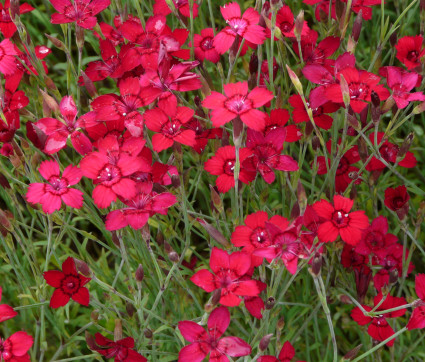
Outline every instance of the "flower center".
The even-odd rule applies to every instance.
[[[226,108],[230,111],[237,114],[240,114],[250,109],[251,109],[251,101],[247,100],[245,95],[235,95],[225,101],[225,108]]]
[[[205,37],[201,43],[201,48],[204,50],[209,50],[213,48],[213,38],[211,37]]]
[[[71,275],[69,275],[63,280],[62,285],[62,291],[67,294],[70,295],[72,295],[78,291],[80,287],[80,280],[78,277]]]
[[[338,210],[333,213],[332,219],[333,223],[336,227],[341,228],[348,226],[349,219],[349,215],[348,213],[344,213],[342,210]]]
[[[109,164],[105,166],[105,168],[99,173],[98,178],[98,182],[101,183],[110,184],[114,184],[119,181],[121,177],[121,173],[119,168],[110,164]]]
[[[419,55],[418,52],[419,51],[413,50],[409,52],[408,51],[407,58],[408,60],[413,61],[417,61],[418,55]]]
[[[228,159],[224,164],[224,168],[223,169],[225,174],[232,176],[234,175],[235,162],[236,161],[232,159]]]

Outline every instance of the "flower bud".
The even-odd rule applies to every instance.
[[[313,260],[312,264],[311,273],[316,277],[320,275],[323,262],[323,259],[321,255],[317,253],[314,257]]]
[[[222,245],[226,247],[229,247],[230,245],[228,241],[220,231],[218,230],[213,226],[202,219],[198,218],[197,220],[203,227],[212,238]]]
[[[340,301],[344,304],[353,304],[351,300],[348,296],[344,295],[340,295],[339,298]]]
[[[144,336],[149,339],[151,339],[153,336],[153,332],[148,328],[147,327],[144,331]]]
[[[63,42],[62,42],[58,39],[45,33],[45,35],[53,44],[53,45],[62,50],[65,50],[65,46]]]
[[[262,351],[262,352],[266,350],[268,346],[273,335],[274,334],[267,334],[260,340],[259,347],[260,351]]]
[[[270,297],[266,300],[265,305],[265,309],[268,310],[272,309],[274,306],[276,301],[274,297]]]
[[[292,69],[286,64],[286,66],[289,76],[297,91],[300,95],[303,95],[303,88],[301,83],[298,77]]]
[[[179,260],[179,256],[177,252],[173,251],[172,252],[168,254],[169,259],[174,263],[177,263]]]
[[[84,86],[85,86],[89,96],[93,98],[97,96],[97,90],[93,82],[86,74],[82,69],[81,71],[81,75],[84,82]]]
[[[349,361],[355,358],[360,350],[362,346],[362,343],[351,350],[343,357],[343,361]]]
[[[213,294],[212,295],[211,304],[214,306],[218,304],[221,298],[222,290],[221,288],[214,290]]]
[[[302,215],[305,209],[307,205],[307,198],[305,189],[300,180],[298,180],[297,189],[297,197],[300,208],[302,212],[301,211]]]
[[[122,321],[119,319],[115,319],[114,337],[114,341],[117,341],[122,339]]]
[[[378,94],[372,90],[371,95],[372,106],[371,109],[371,115],[372,119],[375,124],[378,123],[381,117],[380,100]]]
[[[419,114],[425,111],[425,101],[423,102],[422,102],[418,105],[415,107],[414,108],[412,112],[414,114]]]
[[[365,141],[362,137],[359,137],[357,143],[359,155],[363,163],[367,163],[366,162],[369,156],[368,154],[368,150],[367,145]]]
[[[87,277],[90,277],[91,275],[91,271],[88,265],[83,261],[76,258],[74,258],[75,263],[77,270],[78,271],[82,274]]]
[[[258,61],[258,57],[255,52],[253,52],[250,59],[249,66],[249,70],[250,74],[256,74],[258,70],[258,66],[259,62]]]
[[[144,270],[142,265],[140,263],[137,269],[136,268],[135,277],[136,281],[140,283],[143,281],[144,277]]]
[[[350,93],[348,84],[345,79],[343,75],[341,73],[340,78],[340,85],[342,93],[344,103],[346,108],[347,107],[350,105]]]
[[[87,345],[90,350],[97,350],[98,348],[95,342],[95,338],[87,331],[85,331],[85,337]]]
[[[390,36],[389,41],[391,45],[391,47],[393,47],[394,48],[397,43],[397,34],[395,30]]]
[[[214,310],[214,306],[210,303],[206,303],[208,304],[205,304],[204,309],[206,313],[210,313]]]
[[[211,198],[212,202],[218,213],[222,213],[223,211],[223,204],[220,196],[216,189],[216,188],[211,185],[209,185],[210,190],[211,194]]]
[[[136,311],[136,310],[133,304],[128,302],[126,304],[126,311],[128,315],[130,318],[133,317],[133,316]]]
[[[397,283],[399,277],[398,270],[395,268],[389,271],[389,284],[392,285],[396,283]]]
[[[340,23],[344,23],[343,20],[343,18],[345,14],[346,8],[346,4],[340,0],[336,0],[335,3],[335,10],[337,18],[338,20],[339,18]],[[342,25],[344,24],[339,24]]]
[[[0,174],[0,186],[1,186],[5,189],[10,189],[11,187],[6,177],[1,173]]]
[[[9,218],[6,212],[0,209],[0,225],[8,231],[10,232],[13,231],[13,227],[9,220]],[[12,218],[13,220],[13,216],[12,214]]]
[[[397,154],[397,158],[401,159],[404,158],[404,157],[410,148],[413,141],[414,135],[413,133],[410,133],[406,138],[400,148]]]
[[[282,330],[283,329],[285,325],[285,321],[283,315],[278,321],[276,327],[278,330]]]
[[[96,310],[95,310],[91,312],[91,319],[95,322],[97,322],[99,317],[99,312]]]
[[[354,21],[352,30],[352,34],[351,34],[354,41],[357,42],[359,38],[362,26],[362,10],[360,10],[356,17]]]
[[[81,50],[83,49],[84,45],[84,28],[80,27],[81,26],[76,26],[76,40],[77,48]]]
[[[301,36],[304,24],[304,12],[302,9],[296,18],[295,21],[294,31],[296,38],[298,42],[301,41]]]
[[[320,139],[316,136],[315,135],[312,139],[312,147],[314,151],[318,151],[320,148]]]

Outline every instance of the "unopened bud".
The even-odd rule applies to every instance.
[[[210,313],[214,310],[214,306],[210,303],[206,303],[208,304],[205,304],[204,309],[206,313]]]
[[[214,306],[218,304],[221,298],[222,291],[220,287],[219,289],[214,290],[213,294],[212,295],[211,304]]]
[[[82,69],[81,71],[81,75],[84,82],[84,86],[85,86],[87,91],[91,98],[96,97],[97,93],[97,90],[93,82]]]
[[[249,70],[250,74],[254,74],[257,73],[258,69],[258,63],[259,65],[258,58],[258,57],[255,52],[253,52],[250,59],[249,66]]]
[[[291,210],[291,211],[290,215],[291,219],[295,219],[300,216],[301,212],[299,202],[295,202]]]
[[[89,277],[91,275],[91,271],[89,267],[84,261],[74,258],[75,263],[77,270],[78,271],[85,276]]]
[[[318,151],[320,148],[320,139],[316,136],[315,135],[312,139],[312,147],[314,151]]]
[[[353,304],[351,300],[348,296],[344,295],[340,295],[339,298],[340,301],[344,304]]]
[[[273,308],[274,306],[276,301],[274,297],[269,297],[266,301],[265,305],[265,309],[269,310]]]
[[[361,128],[360,124],[355,115],[348,114],[348,115],[347,119],[350,126],[352,127],[356,130],[360,130]]]
[[[273,335],[274,334],[267,334],[267,335],[263,337],[260,341],[259,346],[260,351],[262,351],[262,352],[266,350],[268,346]]]
[[[209,185],[210,190],[211,194],[211,199],[214,206],[220,214],[223,210],[223,204],[221,198],[219,194],[216,190],[212,185]]]
[[[205,221],[205,220],[198,218],[197,220],[200,224],[207,232],[212,238],[222,245],[226,247],[229,247],[229,243],[228,241],[222,233],[213,226]]]
[[[99,317],[99,312],[96,310],[95,310],[91,312],[91,319],[95,322],[97,322]]]
[[[140,263],[137,269],[136,268],[135,277],[136,281],[140,283],[143,281],[144,277],[144,270],[142,265]]]
[[[54,46],[62,50],[65,50],[65,46],[63,42],[62,42],[58,39],[45,33],[45,36],[52,42]]]
[[[9,220],[9,218],[6,213],[6,212],[0,209],[0,225],[6,229],[6,230],[10,232],[14,230],[13,229],[12,225]]]
[[[298,15],[295,20],[294,32],[297,40],[298,42],[301,40],[301,36],[304,24],[304,12],[302,9]]]
[[[345,14],[346,8],[346,4],[340,0],[336,0],[335,3],[335,10],[337,18],[338,19],[339,19],[341,23]]]
[[[115,319],[114,337],[114,341],[117,341],[122,339],[122,321],[119,319]]]
[[[153,332],[148,328],[144,330],[144,336],[149,339],[151,339],[153,336]]]
[[[391,47],[395,47],[395,46],[397,43],[397,34],[395,30],[390,36],[389,41],[391,45]]]
[[[360,137],[357,142],[358,150],[359,155],[363,163],[367,163],[366,162],[369,156],[368,154],[368,150],[367,145],[365,141],[362,137]]]
[[[126,311],[128,315],[130,318],[133,317],[133,316],[136,311],[136,310],[133,304],[128,302],[126,304]]]
[[[349,361],[355,358],[360,350],[362,346],[362,343],[351,350],[345,355],[344,354],[343,360],[348,361]]]
[[[414,135],[413,133],[410,133],[406,138],[400,148],[398,152],[397,157],[401,159],[406,155],[411,146],[413,141]]]
[[[180,180],[180,176],[178,175],[173,174],[172,176],[171,174],[171,180],[173,187],[178,188],[179,188],[181,184]]]
[[[59,106],[55,99],[42,90],[40,88],[39,91],[40,92],[42,96],[44,101],[51,110],[56,112],[59,111]]]
[[[361,32],[362,26],[362,10],[360,10],[355,19],[354,24],[353,22],[352,35],[353,39],[356,43],[358,40]]]
[[[341,73],[340,78],[340,85],[342,93],[344,103],[347,108],[350,104],[350,93],[348,84],[345,79],[343,75]]]
[[[95,342],[95,338],[87,331],[85,331],[85,337],[87,345],[90,350],[94,350],[98,349],[98,348]]]
[[[425,101],[421,103],[415,107],[414,108],[412,112],[414,114],[419,114],[425,111]]]
[[[371,108],[371,116],[374,123],[378,123],[381,117],[380,100],[378,95],[376,92],[372,91],[371,94],[372,107]]]
[[[298,180],[297,191],[297,196],[298,202],[302,211],[302,214],[305,209],[307,205],[307,198],[305,189],[300,180]]]
[[[235,39],[229,50],[229,63],[232,64],[233,64],[236,59],[236,57],[239,47],[240,40],[240,36],[238,35],[236,35]]]
[[[395,268],[389,271],[389,284],[391,285],[397,283],[399,277],[398,270]]]
[[[177,252],[173,251],[172,252],[168,254],[169,259],[174,263],[177,263],[179,260],[179,256]]]
[[[278,321],[276,327],[278,330],[282,330],[283,329],[285,325],[285,321],[283,315]]]
[[[320,275],[323,262],[323,259],[321,255],[320,254],[316,254],[313,259],[311,271],[312,275],[316,277]]]
[[[303,90],[302,85],[298,77],[292,69],[286,64],[286,66],[289,76],[297,91],[301,96],[303,94]]]

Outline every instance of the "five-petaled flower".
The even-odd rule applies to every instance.
[[[228,356],[233,357],[238,357],[250,355],[252,350],[250,345],[239,337],[230,336],[228,337],[221,337],[227,329],[230,323],[230,313],[226,307],[217,307],[210,315],[207,324],[208,330],[206,331],[203,327],[196,323],[191,321],[180,321],[178,327],[184,338],[191,343],[180,350],[178,362],[201,362],[210,353],[210,361],[214,360],[222,362],[229,362]]]
[[[82,179],[82,173],[80,169],[72,165],[67,166],[60,177],[60,172],[59,165],[55,160],[42,161],[39,170],[41,175],[48,183],[30,183],[26,196],[27,201],[34,204],[38,203],[42,205],[42,208],[45,213],[50,214],[60,209],[62,200],[68,206],[79,209],[83,204],[83,192],[76,189],[69,188],[69,186],[75,185]]]
[[[88,346],[93,350],[104,356],[109,359],[113,357],[115,362],[146,362],[147,359],[134,350],[135,344],[133,338],[129,337],[113,341],[105,337],[99,333],[95,333],[95,342],[93,346]]]
[[[28,354],[29,349],[32,347],[34,341],[33,337],[22,331],[20,331],[15,333],[8,338],[4,340],[0,339],[0,361],[11,362],[30,362],[30,358]]]
[[[10,306],[6,304],[0,304],[0,322],[3,322],[9,319],[14,318],[17,314],[17,312]],[[2,289],[0,286],[0,302],[2,298]]]
[[[50,307],[54,308],[58,308],[66,305],[69,301],[71,299],[80,304],[85,306],[89,305],[90,298],[88,289],[84,286],[92,279],[82,275],[77,271],[74,259],[72,257],[68,257],[62,265],[62,271],[56,270],[48,271],[44,272],[43,276],[49,286],[56,288],[50,300]]]

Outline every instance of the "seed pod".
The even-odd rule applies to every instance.
[[[397,34],[395,30],[390,36],[389,40],[391,45],[391,47],[393,47],[394,48],[397,43]]]
[[[126,311],[128,315],[130,318],[133,317],[133,316],[136,311],[136,310],[132,303],[127,302],[126,305]]]
[[[79,259],[75,258],[74,259],[77,270],[78,271],[83,274],[83,275],[88,277],[92,275],[91,270],[87,264],[83,261]]]
[[[149,329],[148,328],[144,330],[144,336],[149,339],[151,339],[153,336],[153,332]]]
[[[255,52],[253,52],[250,59],[249,66],[249,70],[250,74],[254,74],[257,73],[258,69],[258,57]]]

